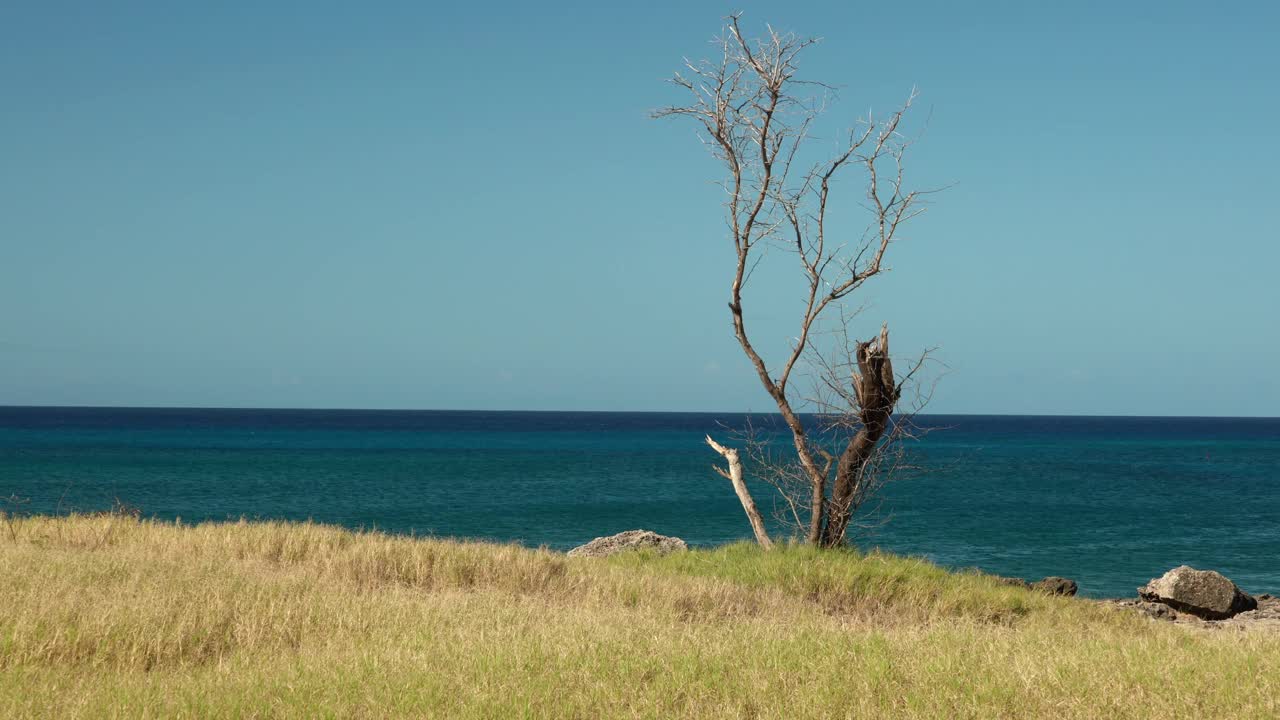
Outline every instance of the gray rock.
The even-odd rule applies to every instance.
[[[1054,576],[1047,577],[1034,583],[1018,578],[995,576],[998,581],[1004,584],[1047,593],[1060,595],[1073,596],[1077,593],[1078,588],[1076,583],[1072,580]]]
[[[1253,629],[1266,629],[1274,631],[1280,631],[1280,600],[1268,594],[1256,596],[1258,601],[1256,609],[1243,612],[1223,622],[1224,625],[1237,626]]]
[[[1241,612],[1256,609],[1258,605],[1255,599],[1242,591],[1231,581],[1217,572],[1197,570],[1185,565],[1173,569],[1137,590],[1143,600],[1165,604],[1177,610],[1189,613],[1204,619],[1217,620],[1231,617]]]
[[[1004,584],[1022,588],[1025,589],[1029,589],[1032,585],[1026,581],[1020,578],[1015,578],[999,576],[995,576],[998,581]]]
[[[1030,585],[1031,588],[1046,593],[1056,595],[1073,596],[1077,594],[1078,588],[1076,581],[1060,577],[1050,576]]]
[[[1180,619],[1178,613],[1168,606],[1163,604],[1135,599],[1110,599],[1097,602],[1106,605],[1111,605],[1120,609],[1134,611],[1148,616],[1154,619],[1176,622]],[[1201,623],[1199,619],[1192,616],[1185,616],[1197,623]]]
[[[1173,609],[1166,605],[1154,602],[1145,602],[1139,601],[1134,606],[1137,610],[1153,618],[1162,620],[1175,621],[1178,619],[1178,615]]]
[[[587,557],[605,557],[622,552],[641,549],[648,549],[664,555],[673,552],[687,550],[687,544],[681,538],[664,536],[648,530],[632,530],[609,536],[596,538],[588,543],[574,548],[568,552],[568,556]]]

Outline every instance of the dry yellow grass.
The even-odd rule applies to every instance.
[[[639,555],[600,561],[514,547],[362,534],[311,524],[249,523],[184,526],[114,517],[19,519],[0,539],[0,717],[632,717],[781,718],[856,717],[1252,718],[1280,716],[1280,637],[1257,633],[1188,631],[1079,601],[1037,595],[975,575],[948,573],[918,560],[789,548],[766,554],[744,545],[661,558]]]

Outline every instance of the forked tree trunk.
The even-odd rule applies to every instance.
[[[858,369],[852,378],[858,401],[860,428],[840,455],[826,523],[821,540],[822,546],[831,547],[843,544],[849,523],[862,499],[868,472],[879,444],[887,429],[900,394],[889,355],[887,326],[883,326],[877,339],[858,343],[855,356]]]
[[[761,516],[745,483],[738,451],[719,444],[708,435],[705,440],[709,446],[724,457],[728,464],[728,472],[717,466],[713,468],[717,473],[730,480],[748,518],[758,544],[766,550],[771,548],[773,544],[768,534]]]

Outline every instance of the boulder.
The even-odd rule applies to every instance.
[[[1143,600],[1165,604],[1177,610],[1189,613],[1204,619],[1217,620],[1231,617],[1241,612],[1256,609],[1258,605],[1255,599],[1242,591],[1231,581],[1215,571],[1197,570],[1185,565],[1170,570],[1161,577],[1153,580],[1137,590]]]
[[[592,557],[605,557],[622,552],[643,549],[652,550],[660,554],[666,554],[677,551],[687,550],[687,544],[681,538],[664,536],[648,530],[632,530],[605,537],[599,537],[583,545],[574,548],[567,552],[569,556]]]
[[[1077,594],[1078,588],[1077,583],[1070,579],[1054,576],[1050,576],[1029,585],[1032,589],[1055,595],[1073,596]]]

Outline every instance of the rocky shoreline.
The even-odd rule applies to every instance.
[[[1188,612],[1179,612],[1166,604],[1138,599],[1113,599],[1095,601],[1124,611],[1139,612],[1157,621],[1169,622],[1184,626],[1208,630],[1260,630],[1280,633],[1280,599],[1269,594],[1257,595],[1257,607],[1223,619],[1205,619]]]
[[[1137,598],[1090,599],[1086,600],[1121,611],[1139,613],[1154,620],[1207,630],[1259,630],[1280,632],[1280,599],[1270,594],[1250,595],[1216,571],[1195,569],[1184,565],[1173,569],[1139,588]],[[567,552],[570,556],[603,557],[631,550],[646,549],[662,554],[686,550],[688,545],[680,538],[665,536],[646,530],[632,530],[610,536],[600,537]],[[1054,595],[1076,596],[1078,584],[1070,579],[1055,576],[1032,582],[1022,579],[996,576],[1000,582]]]
[[[1280,599],[1268,594],[1261,594],[1255,597],[1245,592],[1224,576],[1212,570],[1199,570],[1184,565],[1173,569],[1137,589],[1139,597],[1096,601],[1123,611],[1137,612],[1155,620],[1208,630],[1230,629],[1280,631]]]
[[[1216,571],[1195,569],[1185,565],[1173,569],[1137,589],[1138,597],[1088,600],[1120,611],[1136,612],[1155,620],[1208,630],[1218,629],[1263,630],[1280,632],[1280,598],[1267,594],[1253,596],[1242,590],[1230,580]],[[1074,581],[1058,577],[1048,577],[1036,582],[1013,578],[999,577],[1002,582],[1051,594],[1075,596],[1078,588]]]
[[[1185,565],[1173,569],[1138,589],[1138,599],[1101,600],[1121,610],[1138,612],[1156,620],[1205,629],[1259,629],[1280,631],[1280,599],[1266,593],[1255,597],[1242,590],[1230,580],[1216,571],[1195,569]]]

